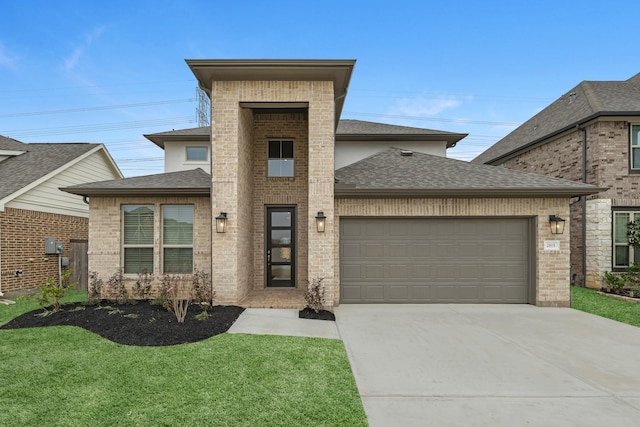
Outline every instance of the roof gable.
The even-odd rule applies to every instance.
[[[619,115],[640,116],[640,73],[625,81],[584,81],[569,91],[471,161],[477,163],[490,163],[527,148],[556,134],[572,128],[596,117],[610,115]]]

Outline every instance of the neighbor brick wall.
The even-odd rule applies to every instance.
[[[70,240],[86,240],[88,236],[88,219],[79,217],[47,213],[20,209],[6,208],[4,212],[0,212],[0,263],[1,285],[3,293],[34,289],[46,283],[47,278],[58,280],[58,255],[44,255],[44,239],[51,236],[64,244],[62,257],[69,257]],[[16,277],[16,270],[23,270],[22,277]]]
[[[122,265],[122,254],[121,237],[122,227],[121,206],[127,204],[145,204],[154,205],[154,278],[153,285],[156,290],[162,275],[161,248],[161,206],[167,204],[194,204],[194,243],[193,252],[195,269],[211,274],[211,214],[209,197],[148,197],[144,196],[136,197],[105,197],[91,196],[89,212],[89,270],[98,273],[98,277],[106,282]],[[131,286],[137,280],[137,275],[126,275],[127,286]]]
[[[582,234],[582,202],[577,198],[572,201],[571,218],[571,276],[574,283],[596,288],[600,288],[600,279],[604,271],[611,270],[611,208],[619,206],[629,207],[640,206],[640,174],[629,172],[629,135],[630,123],[637,122],[637,119],[623,120],[619,118],[600,118],[584,126],[587,139],[587,183],[610,189],[598,194],[587,196],[587,205],[596,200],[607,200],[604,204],[595,202],[587,216],[587,244],[592,246],[587,248],[586,265],[586,277],[583,277]],[[576,129],[551,139],[547,143],[540,145],[505,162],[505,167],[578,181],[582,181],[582,130]]]
[[[307,211],[303,212],[304,204],[299,205],[298,216],[307,222],[308,246],[308,259],[313,259],[314,263],[308,266],[308,276],[333,273],[333,221],[327,223],[327,233],[321,236],[310,232],[308,226],[314,223],[317,210],[324,210],[328,217],[332,215],[333,201],[334,98],[332,82],[314,81],[213,81],[212,86],[212,194],[211,201],[213,213],[227,212],[229,217],[227,234],[214,234],[212,245],[212,259],[219,299],[223,303],[238,303],[245,295],[249,287],[257,282],[256,277],[265,270],[254,256],[263,256],[254,248],[253,257],[250,250],[253,246],[255,237],[245,231],[257,228],[247,219],[251,217],[255,223],[258,214],[255,207],[253,188],[257,184],[256,178],[250,179],[246,164],[249,142],[253,142],[252,133],[247,129],[251,122],[239,102],[308,102],[308,139],[309,153]],[[290,204],[291,200],[285,193],[264,201],[269,204]],[[327,287],[331,293],[332,284],[327,282]],[[264,205],[259,209],[264,213]],[[252,164],[256,164],[257,160],[253,159]]]
[[[517,198],[501,199],[497,198],[481,199],[457,199],[453,198],[433,199],[335,199],[336,222],[334,231],[335,241],[334,257],[336,290],[333,295],[335,304],[339,303],[339,228],[337,223],[341,217],[496,217],[502,216],[534,218],[536,223],[535,248],[536,264],[535,268],[536,306],[570,306],[569,233],[551,235],[548,219],[548,215],[556,213],[565,218],[569,218],[569,200],[565,198]],[[560,251],[543,251],[544,240],[560,240]]]

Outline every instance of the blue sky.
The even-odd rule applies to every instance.
[[[447,156],[468,161],[583,80],[625,80],[640,72],[637,50],[640,4],[637,0],[600,2],[567,0],[525,2],[511,1],[314,1],[188,1],[57,1],[3,0],[0,4],[0,134],[25,142],[85,142],[104,143],[126,176],[163,172],[162,151],[141,135],[196,126],[196,81],[183,59],[226,58],[357,59],[342,117],[470,134]]]

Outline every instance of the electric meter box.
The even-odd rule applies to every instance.
[[[62,253],[63,245],[61,242],[57,242],[55,238],[45,238],[45,254],[60,254]]]

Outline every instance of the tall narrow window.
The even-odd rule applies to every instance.
[[[294,171],[293,140],[270,140],[268,143],[268,177],[294,177]]]
[[[631,169],[640,170],[640,123],[635,125],[631,125],[631,132],[630,145],[631,143],[630,154],[631,158],[630,161],[631,165]]]
[[[629,245],[627,233],[628,225],[629,221],[636,221],[640,220],[640,211],[629,211],[625,212],[619,211],[614,212],[613,225],[613,268],[624,268],[628,267],[634,263],[640,262],[640,250],[636,250],[633,246]]]
[[[146,271],[153,274],[154,222],[154,209],[153,205],[122,205],[123,219],[123,264],[124,273],[129,274],[140,273]]]
[[[193,236],[194,214],[193,206],[189,205],[166,205],[162,207],[163,215],[163,273],[189,274],[193,272]]]

